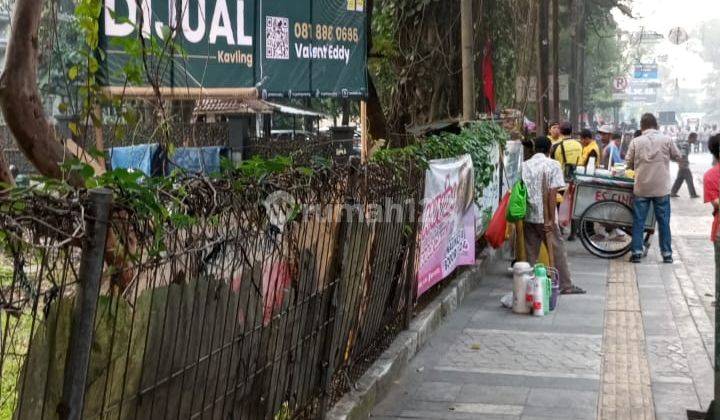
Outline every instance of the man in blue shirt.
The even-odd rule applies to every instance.
[[[603,125],[598,131],[601,136],[601,146],[603,149],[602,158],[600,165],[610,170],[614,164],[620,163],[624,163],[621,154],[620,146],[618,141],[614,139],[614,128],[610,125]]]

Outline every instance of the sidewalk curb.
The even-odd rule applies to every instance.
[[[456,311],[467,295],[477,287],[491,259],[487,256],[477,260],[475,265],[459,273],[450,283],[447,288],[428,305],[422,312],[417,315],[411,323],[409,329],[400,333],[389,347],[358,381],[355,385],[355,389],[344,395],[327,414],[326,419],[331,420],[359,420],[369,418],[371,412],[381,396],[385,395],[394,382],[400,377],[409,363],[424,346],[447,317]]]

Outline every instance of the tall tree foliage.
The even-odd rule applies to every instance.
[[[407,126],[427,124],[439,120],[455,118],[460,114],[461,91],[460,18],[459,2],[438,0],[375,0],[372,31],[374,40],[370,68],[376,82],[379,95],[386,111],[391,132],[402,137]],[[492,45],[497,100],[501,107],[515,106],[515,79],[529,64],[528,46],[531,42],[527,34],[533,34],[534,16],[531,12],[533,0],[486,0],[475,3],[474,19],[476,76],[481,82],[483,49],[489,41]],[[477,83],[478,109],[483,109],[482,95],[483,83]]]

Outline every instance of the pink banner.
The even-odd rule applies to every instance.
[[[472,161],[468,154],[458,158],[432,161],[426,173],[425,192],[420,239],[420,248],[417,292],[419,296],[452,273],[459,266],[475,264],[475,213],[473,204],[474,200],[474,173]]]

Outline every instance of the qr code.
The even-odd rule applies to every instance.
[[[266,16],[266,59],[273,59],[288,60],[290,53],[289,30],[289,18]]]

